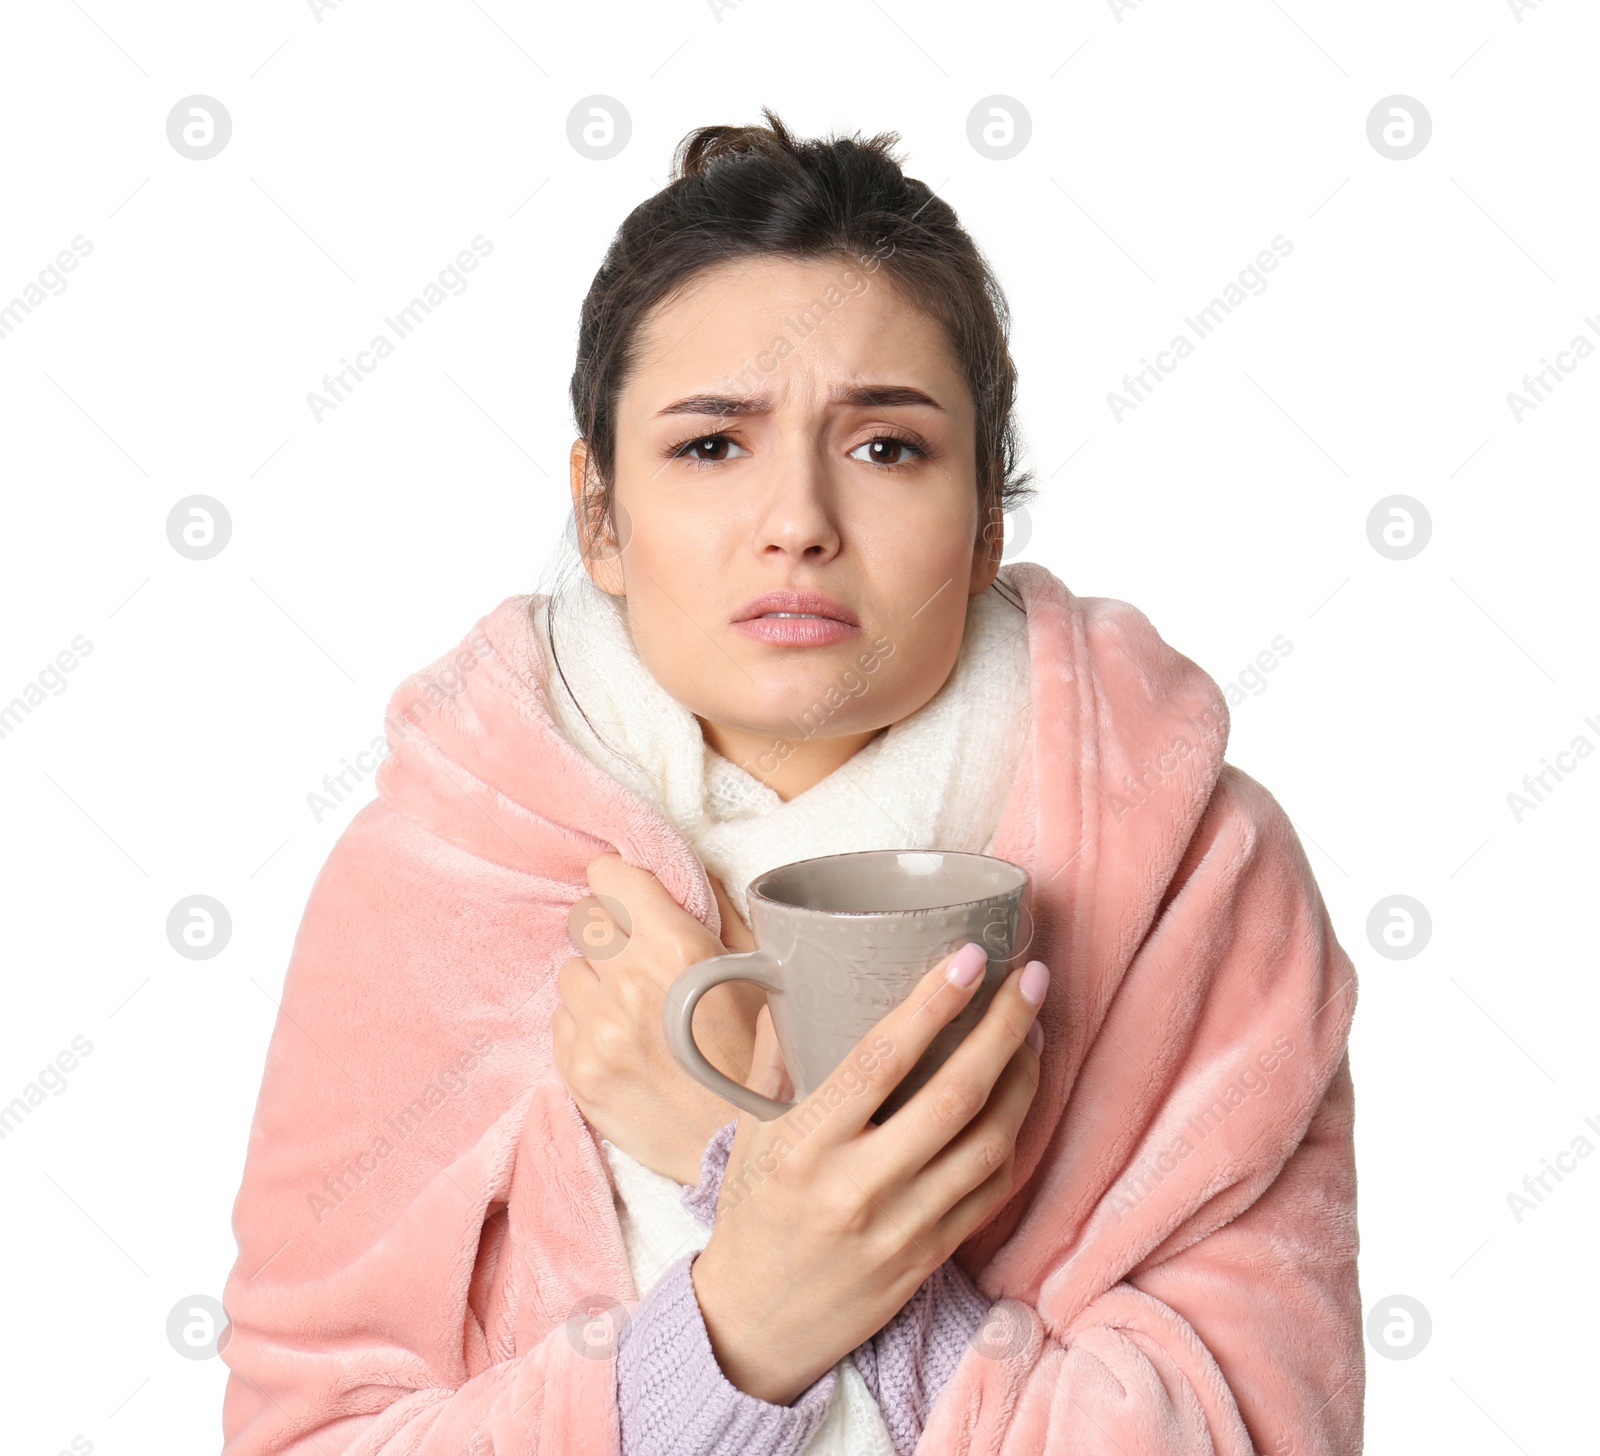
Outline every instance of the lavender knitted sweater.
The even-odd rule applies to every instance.
[[[839,1376],[832,1366],[788,1406],[775,1405],[743,1392],[726,1379],[716,1361],[689,1273],[698,1249],[670,1263],[624,1325],[616,1353],[623,1456],[798,1456],[825,1416]],[[954,1260],[948,1260],[927,1279],[883,1329],[855,1349],[850,1356],[877,1403],[898,1456],[909,1456],[915,1447],[932,1404],[988,1312],[989,1304]],[[704,1223],[712,1226],[737,1120],[718,1129],[703,1154],[700,1183],[682,1194],[682,1204]]]

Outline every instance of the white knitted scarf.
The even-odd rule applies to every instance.
[[[661,808],[748,920],[746,888],[751,879],[773,867],[812,856],[872,849],[988,851],[1020,759],[1031,701],[1025,614],[992,588],[970,598],[958,661],[941,689],[921,708],[890,726],[838,768],[787,802],[759,779],[706,744],[697,717],[656,681],[639,657],[627,625],[625,601],[598,588],[580,564],[547,596],[537,597],[533,617],[546,658],[551,713],[567,738],[595,764]],[[859,671],[838,690],[861,692],[871,675]],[[559,672],[551,661],[550,624],[553,604]]]

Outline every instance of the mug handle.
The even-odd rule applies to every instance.
[[[663,1016],[663,1027],[668,1046],[687,1072],[720,1096],[767,1122],[783,1116],[798,1104],[779,1102],[741,1085],[710,1064],[694,1040],[692,1022],[696,1005],[705,992],[726,981],[743,980],[755,983],[774,993],[784,990],[780,963],[768,953],[758,949],[716,956],[693,965],[680,974],[668,989]]]

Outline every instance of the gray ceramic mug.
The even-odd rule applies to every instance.
[[[829,1079],[878,1021],[902,1002],[937,960],[970,941],[986,947],[989,957],[983,980],[961,1012],[941,1029],[916,1064],[872,1115],[880,1124],[921,1088],[982,1016],[1011,967],[1028,873],[1009,861],[972,852],[875,850],[815,857],[773,868],[748,883],[747,899],[757,950],[716,956],[686,969],[670,986],[663,1019],[667,1043],[685,1069],[715,1093],[766,1122],[785,1115]],[[692,1017],[702,995],[713,986],[732,980],[748,980],[765,988],[774,1030],[796,1096],[784,1104],[742,1086],[710,1064],[693,1040]]]

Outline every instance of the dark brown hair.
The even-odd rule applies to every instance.
[[[616,402],[635,365],[638,330],[650,309],[677,293],[705,267],[741,257],[770,256],[799,260],[838,259],[856,263],[872,258],[912,305],[940,324],[973,398],[980,530],[998,540],[997,510],[1008,511],[1033,495],[1032,472],[1017,473],[1018,436],[1014,416],[1016,372],[1008,347],[1009,312],[999,283],[952,208],[921,181],[905,176],[890,149],[901,140],[896,132],[805,141],[794,138],[770,108],[763,108],[767,126],[706,125],[688,134],[676,150],[672,182],[636,207],[617,229],[583,302],[570,395],[579,435],[587,442],[589,470],[579,539],[614,523]]]

